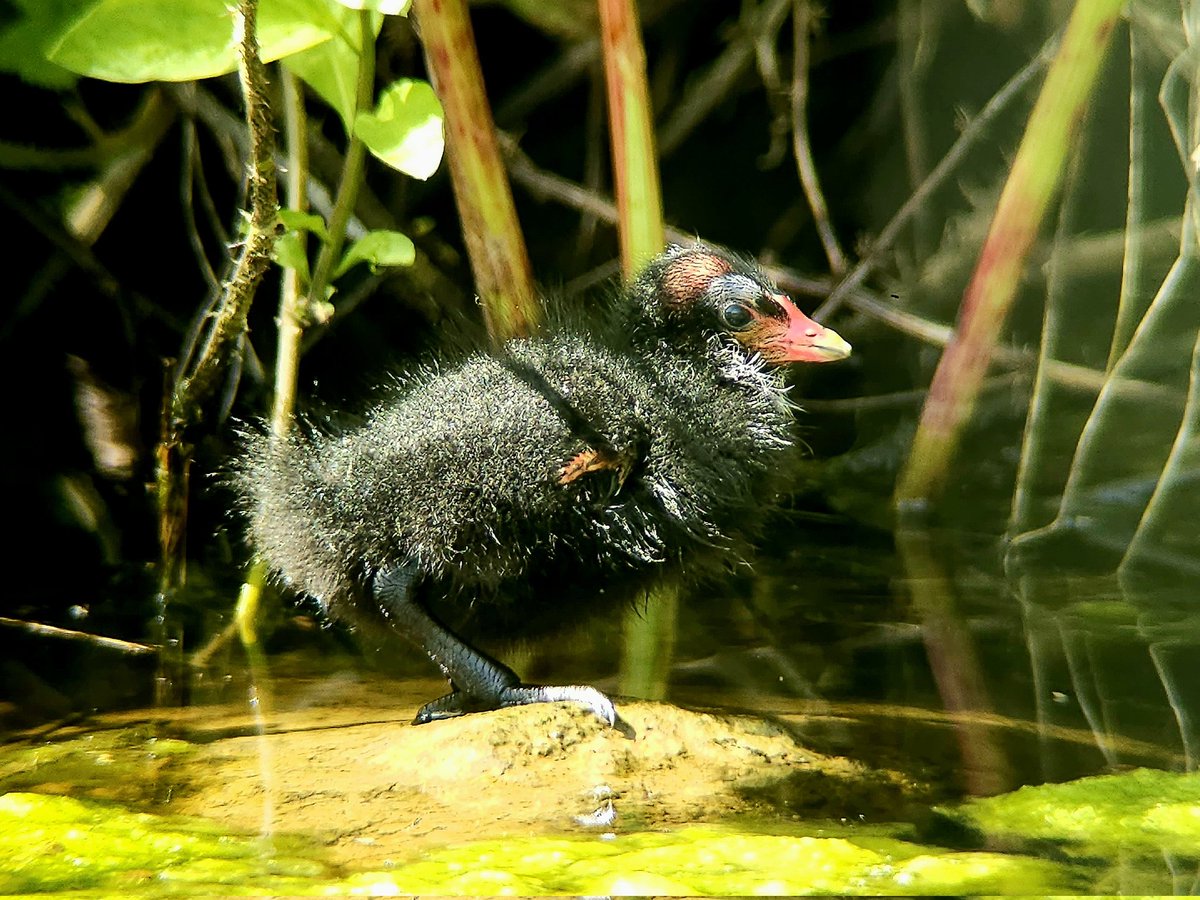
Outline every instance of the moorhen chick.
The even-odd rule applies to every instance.
[[[301,426],[282,439],[250,433],[233,479],[243,496],[251,540],[258,554],[285,584],[315,597],[331,618],[359,626],[386,625],[422,648],[450,681],[452,692],[423,706],[416,724],[469,712],[561,700],[580,702],[611,725],[618,721],[612,701],[592,687],[524,685],[514,672],[466,643],[479,637],[528,638],[643,597],[659,580],[705,572],[740,553],[764,518],[779,482],[772,475],[790,446],[791,405],[778,366],[843,359],[851,346],[807,317],[752,265],[732,255],[701,245],[669,248],[612,300],[583,315],[563,311],[540,333],[400,381],[352,428]]]

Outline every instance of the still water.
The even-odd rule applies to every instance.
[[[115,650],[41,637],[43,652],[94,685],[157,686],[162,705],[137,708],[112,700],[47,721],[35,708],[51,687],[8,699],[2,777],[0,884],[5,891],[243,892],[637,893],[1191,893],[1199,888],[1200,783],[1195,778],[1198,632],[1178,589],[1124,591],[1118,578],[1050,572],[1006,576],[1001,542],[993,536],[955,532],[873,532],[834,516],[786,515],[758,566],[684,594],[666,703],[618,702],[636,737],[621,736],[570,707],[529,707],[410,727],[413,711],[443,688],[423,664],[398,647],[366,647],[287,606],[271,614],[267,652],[252,671],[237,640],[209,646],[204,665],[138,660]],[[596,621],[572,638],[504,654],[529,681],[582,681],[619,695],[620,623]]]

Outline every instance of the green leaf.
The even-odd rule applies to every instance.
[[[320,215],[298,211],[293,209],[281,209],[278,214],[280,220],[289,231],[306,231],[315,234],[323,241],[329,240],[325,220]]]
[[[310,272],[305,248],[298,234],[294,231],[288,231],[279,237],[273,246],[272,257],[280,266],[297,270],[300,274],[302,282],[306,285],[310,282]]]
[[[349,134],[356,110],[357,96],[356,88],[359,57],[357,46],[340,37],[325,42],[293,55],[284,60],[284,65],[307,84],[339,114]]]
[[[444,144],[442,107],[429,84],[422,80],[401,79],[389,86],[381,95],[374,113],[360,113],[354,123],[354,134],[364,141],[371,153],[388,165],[413,177],[424,180],[435,172],[443,154]]]
[[[350,9],[359,10],[366,9],[375,12],[390,15],[407,15],[411,4],[412,0],[336,0],[342,5]]]
[[[0,29],[0,72],[13,72],[30,84],[52,89],[66,89],[77,80],[75,74],[47,60],[47,52],[80,13],[76,0],[18,0],[14,5],[20,8],[20,15]]]
[[[50,49],[49,60],[79,74],[114,82],[183,81],[222,75],[236,69],[232,14],[227,0],[99,0],[85,11]],[[333,0],[262,0],[259,11],[258,34],[262,59],[267,62],[291,55],[350,31],[354,14]]]
[[[349,247],[337,267],[333,277],[338,278],[357,263],[366,262],[370,265],[373,271],[382,266],[409,266],[415,261],[415,247],[410,239],[399,231],[377,230],[368,233]]]

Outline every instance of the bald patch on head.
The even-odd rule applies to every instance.
[[[713,279],[731,272],[733,268],[728,261],[711,253],[701,251],[683,254],[668,264],[661,277],[662,290],[670,305],[683,305],[691,303],[707,291]]]

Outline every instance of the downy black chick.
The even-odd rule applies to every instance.
[[[811,321],[752,265],[705,246],[671,247],[590,322],[566,322],[399,384],[353,428],[335,432],[302,426],[278,441],[252,434],[236,469],[254,548],[284,583],[317,599],[334,620],[389,626],[424,650],[450,680],[452,692],[422,707],[416,723],[475,711],[557,700],[579,701],[611,725],[618,720],[610,699],[590,686],[524,686],[514,672],[466,643],[478,637],[516,638],[545,633],[642,596],[660,579],[705,572],[734,555],[760,524],[776,490],[772,472],[790,448],[791,407],[777,367],[793,362],[818,362],[846,358],[851,347],[835,333]]]

